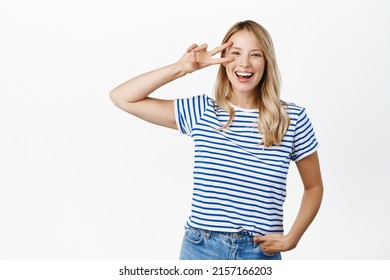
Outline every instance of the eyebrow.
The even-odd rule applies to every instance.
[[[242,49],[242,48],[232,46],[231,49],[243,50]],[[253,49],[249,51],[261,51],[262,53],[262,50],[260,49]]]

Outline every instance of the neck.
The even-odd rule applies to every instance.
[[[246,93],[233,93],[228,95],[229,101],[236,106],[237,106],[244,109],[257,109],[259,108],[257,102],[256,102],[254,94]]]

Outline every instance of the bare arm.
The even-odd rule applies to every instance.
[[[140,75],[125,82],[113,89],[110,93],[111,99],[116,106],[125,111],[135,116],[152,123],[172,128],[176,128],[176,125],[174,113],[173,100],[154,99],[147,96],[165,84],[185,75],[184,70],[180,63],[176,63]]]
[[[320,207],[323,194],[323,186],[319,162],[317,151],[297,162],[297,167],[301,177],[304,187],[304,191],[299,211],[295,220],[288,234],[284,236],[276,234],[272,234],[263,236],[255,237],[255,241],[260,243],[264,252],[271,254],[277,252],[281,252],[290,250],[296,247],[299,241],[315,217]]]
[[[232,43],[230,42],[208,51],[206,43],[198,47],[195,43],[189,47],[186,52],[178,62],[137,76],[125,82],[113,89],[110,93],[110,97],[114,104],[123,110],[135,116],[155,124],[171,128],[177,129],[174,113],[174,109],[173,100],[165,100],[148,97],[150,94],[162,86],[174,80],[194,71],[211,65],[224,63],[232,61],[234,58],[213,58],[214,55],[229,47]]]

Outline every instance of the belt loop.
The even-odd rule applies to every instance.
[[[211,232],[207,230],[202,231],[204,232],[204,237],[207,239],[209,239],[211,234]]]

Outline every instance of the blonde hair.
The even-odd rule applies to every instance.
[[[254,34],[260,46],[265,58],[265,67],[263,75],[257,87],[255,99],[259,106],[258,128],[259,132],[263,137],[263,139],[260,143],[267,147],[274,145],[280,145],[281,141],[287,130],[290,123],[290,119],[285,109],[287,104],[280,99],[281,80],[272,40],[266,29],[259,24],[250,20],[246,20],[235,24],[230,28],[223,39],[222,44],[227,43],[232,35],[239,31],[246,30]],[[228,100],[227,94],[232,91],[232,85],[229,80],[224,66],[220,64],[214,89],[215,98],[218,105],[228,111],[229,115],[229,120],[223,127],[224,129],[230,126],[234,117],[234,109]],[[221,54],[223,58],[226,52],[224,50]]]

